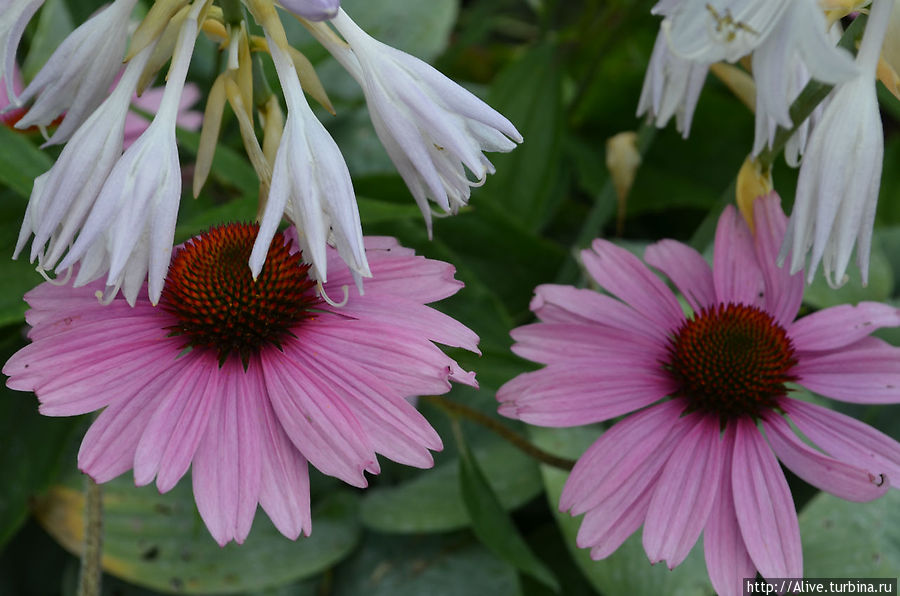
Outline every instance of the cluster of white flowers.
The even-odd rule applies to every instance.
[[[11,107],[28,107],[17,127],[46,126],[63,117],[47,144],[66,143],[57,162],[35,182],[16,249],[17,256],[33,236],[29,258],[43,270],[61,274],[77,267],[76,287],[106,276],[106,300],[121,292],[133,304],[146,279],[151,302],[159,301],[170,257],[183,186],[175,135],[176,121],[197,36],[202,29],[228,48],[227,69],[210,93],[208,113],[221,115],[226,95],[239,120],[244,144],[261,180],[260,232],[248,265],[257,276],[282,217],[290,219],[301,233],[300,243],[318,281],[326,281],[326,244],[334,245],[358,280],[370,275],[350,173],[338,147],[310,107],[303,91],[318,99],[320,83],[303,55],[289,45],[273,0],[242,0],[238,20],[214,0],[158,0],[132,35],[128,24],[137,0],[116,0],[73,31],[19,96],[14,93],[11,76],[23,30],[44,0],[0,0],[0,77],[6,78]],[[424,214],[430,231],[429,198],[449,214],[467,203],[471,188],[494,171],[483,151],[511,151],[523,138],[506,118],[422,61],[372,39],[341,10],[339,0],[282,0],[277,4],[300,19],[363,87],[375,130]],[[258,115],[266,136],[261,149],[254,130],[251,47],[271,54],[288,110],[285,121],[276,101]],[[162,102],[149,127],[132,145],[123,146],[125,120],[131,101],[171,58]],[[206,122],[200,150],[211,160],[219,122]],[[265,32],[265,38],[253,38],[243,17],[250,14]]]
[[[652,11],[663,18],[638,107],[638,115],[648,114],[661,127],[675,114],[678,128],[687,137],[692,117],[709,65],[721,61],[733,62],[749,56],[756,89],[754,157],[773,144],[778,129],[795,130],[784,150],[788,164],[801,167],[795,204],[781,258],[789,258],[792,273],[806,267],[810,281],[821,262],[830,285],[842,285],[855,243],[862,279],[866,283],[872,230],[879,187],[883,152],[883,134],[876,96],[876,70],[894,0],[872,0],[867,26],[856,58],[837,45],[841,30],[834,13],[827,17],[825,5],[817,0],[661,0]],[[811,78],[834,87],[826,99],[805,122],[793,122],[789,109]],[[864,9],[868,2],[849,3],[845,11]]]

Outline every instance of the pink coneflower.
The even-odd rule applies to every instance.
[[[790,381],[828,397],[856,403],[894,403],[900,400],[900,350],[869,334],[878,328],[900,325],[897,309],[872,302],[828,308],[794,322],[803,294],[802,272],[792,276],[775,265],[787,222],[774,193],[755,202],[755,236],[732,206],[719,219],[712,270],[695,249],[667,239],[646,248],[645,261],[669,277],[694,312],[686,316],[673,292],[634,255],[606,241],[596,240],[582,255],[586,269],[611,296],[565,286],[540,285],[531,306],[542,322],[514,329],[515,353],[548,366],[517,377],[499,389],[500,413],[537,425],[561,427],[591,424],[635,412],[611,427],[579,458],[563,490],[559,508],[584,517],[576,542],[596,559],[606,558],[643,524],[643,545],[652,564],[665,559],[670,569],[682,562],[703,531],[707,566],[713,586],[721,594],[741,594],[741,579],[760,573],[765,577],[801,577],[803,572],[800,534],[794,505],[778,460],[807,482],[850,501],[868,501],[881,495],[900,478],[900,444],[866,425],[832,410],[788,397]],[[809,447],[791,428],[791,422],[822,451]]]
[[[191,466],[194,493],[199,512],[217,543],[242,542],[249,532],[258,502],[281,532],[292,539],[311,530],[307,463],[352,485],[366,487],[364,472],[379,473],[376,452],[403,464],[426,468],[433,464],[429,450],[441,450],[441,440],[425,418],[404,398],[409,396],[446,393],[450,380],[475,385],[473,373],[466,373],[432,341],[476,351],[477,336],[463,324],[424,305],[454,294],[463,284],[454,279],[452,265],[419,257],[390,238],[367,238],[366,247],[374,278],[366,281],[365,296],[351,295],[342,308],[320,298],[296,247],[295,231],[275,235],[262,274],[254,281],[246,264],[259,227],[232,223],[209,231],[175,250],[159,308],[151,305],[144,292],[133,308],[120,296],[104,307],[94,294],[103,291],[102,281],[78,289],[45,283],[27,294],[31,344],[14,354],[3,369],[10,388],[36,392],[43,415],[70,416],[103,409],[82,442],[77,465],[97,482],[105,482],[132,468],[137,486],[154,480],[161,492],[169,491]],[[354,279],[335,251],[329,252],[330,278],[323,291],[339,295]]]

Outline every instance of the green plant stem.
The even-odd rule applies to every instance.
[[[86,477],[85,493],[84,530],[84,543],[81,561],[77,596],[100,596],[101,592],[102,566],[101,564],[102,554],[102,491],[100,486],[91,479]]]
[[[504,425],[483,413],[446,398],[429,396],[419,398],[451,415],[451,418],[463,417],[490,430],[514,446],[527,455],[545,464],[564,470],[571,470],[575,462],[569,459],[556,456],[540,449],[535,446],[522,436]]]
[[[240,0],[220,0],[219,3],[223,12],[223,20],[227,23],[234,25],[239,25],[244,18],[243,9]]]

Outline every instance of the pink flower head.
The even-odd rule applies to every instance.
[[[358,488],[368,485],[363,472],[379,473],[376,452],[403,464],[426,468],[433,464],[429,450],[441,450],[441,440],[425,418],[406,400],[408,396],[446,393],[450,380],[475,385],[473,373],[466,373],[432,341],[476,351],[477,336],[463,324],[424,305],[454,294],[460,287],[451,265],[417,256],[391,238],[366,238],[366,247],[374,278],[366,284],[365,296],[351,296],[342,308],[320,298],[297,249],[294,229],[274,237],[264,269],[254,282],[246,264],[259,227],[232,223],[196,237],[175,250],[160,306],[152,307],[144,291],[133,308],[120,296],[104,307],[94,295],[104,287],[101,281],[77,289],[45,283],[28,293],[31,344],[14,354],[3,368],[10,388],[36,392],[42,414],[65,417],[103,409],[85,436],[78,455],[78,467],[98,482],[105,482],[132,468],[137,486],[155,481],[161,493],[170,490],[191,466],[194,495],[201,516],[219,545],[247,538],[258,502],[281,532],[292,539],[311,530],[307,463]],[[322,292],[336,292],[353,283],[353,276],[333,249],[328,256],[332,273]]]
[[[686,316],[674,292],[635,256],[609,242],[597,239],[582,255],[586,269],[609,295],[558,285],[539,286],[531,306],[541,322],[513,330],[516,354],[548,366],[515,378],[499,389],[500,413],[536,425],[559,427],[583,425],[631,414],[612,426],[579,458],[562,492],[559,509],[584,516],[576,542],[598,560],[609,556],[643,524],[643,547],[652,563],[665,560],[671,569],[683,561],[703,531],[707,568],[714,587],[722,595],[741,594],[741,579],[760,573],[765,577],[801,577],[803,573],[800,534],[793,501],[778,460],[810,484],[853,502],[875,499],[900,480],[900,443],[843,414],[789,397],[789,381],[833,399],[861,403],[897,403],[900,399],[900,350],[870,335],[875,329],[900,325],[897,309],[875,302],[831,307],[795,321],[803,293],[802,272],[794,275],[775,265],[787,222],[774,193],[755,203],[755,236],[734,208],[728,207],[719,220],[712,269],[694,249],[667,239],[646,248],[645,261],[667,276],[680,291],[693,313]],[[791,422],[822,451],[809,446],[792,431]]]

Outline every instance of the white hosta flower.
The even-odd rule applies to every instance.
[[[363,88],[376,133],[413,195],[430,226],[429,197],[445,211],[454,213],[469,201],[471,187],[481,184],[495,170],[483,151],[509,152],[522,140],[522,136],[506,118],[423,61],[373,39],[341,10],[332,22],[350,46],[350,50],[333,43],[326,45]],[[467,175],[467,168],[474,180]]]
[[[20,103],[36,100],[16,126],[21,129],[48,125],[65,112],[65,117],[49,140],[48,144],[64,143],[106,97],[110,86],[121,69],[127,41],[129,18],[137,0],[116,0],[77,28],[65,38],[47,62],[19,96]]]
[[[839,28],[833,26],[830,36],[826,29],[825,17],[816,0],[792,0],[774,28],[753,54],[753,74],[757,86],[756,133],[753,154],[758,154],[766,144],[771,145],[777,127],[791,128],[793,124],[789,114],[790,106],[811,78],[833,85],[849,80],[858,73],[851,54],[836,45],[840,38]]]
[[[321,21],[333,18],[337,13],[340,8],[340,0],[279,0],[279,4],[287,10],[297,15],[312,21]]]
[[[668,14],[663,25],[671,50],[680,57],[698,62],[712,63],[724,60],[732,62],[751,52],[764,41],[790,4],[800,0],[682,0],[677,3],[667,3],[664,12]]]
[[[43,4],[44,0],[0,0],[0,79],[5,79],[7,94],[11,105],[17,105],[13,84],[13,75],[17,49],[26,26],[34,14]]]
[[[832,91],[831,100],[811,135],[800,171],[794,208],[782,252],[782,258],[791,250],[791,273],[804,268],[807,252],[812,249],[807,276],[812,279],[821,260],[828,284],[837,287],[844,283],[846,270],[855,244],[863,282],[866,283],[872,232],[883,160],[883,131],[879,112],[874,78],[883,39],[894,0],[875,0],[857,58],[859,73],[855,78],[838,86]]]
[[[155,303],[159,300],[170,260],[181,190],[181,174],[176,143],[175,129],[180,99],[198,30],[198,16],[204,5],[204,0],[196,0],[180,30],[161,105],[149,127],[122,155],[110,172],[75,242],[56,270],[62,271],[80,261],[81,265],[74,284],[77,288],[107,273],[107,299],[112,299],[121,288],[128,302],[133,305],[144,280],[148,278],[148,291],[151,302]]]
[[[693,114],[709,68],[708,64],[695,62],[678,57],[669,50],[664,34],[661,30],[657,37],[646,73],[637,111],[638,116],[648,115],[655,123],[657,127],[663,128],[672,116],[676,117],[676,128],[686,139],[689,133]]]
[[[130,61],[121,79],[112,93],[75,132],[50,170],[42,176],[43,184],[34,184],[14,255],[18,256],[30,236],[34,234],[30,257],[31,262],[38,261],[43,269],[52,269],[70,244],[93,205],[103,184],[122,152],[125,125],[131,99],[141,73],[153,50],[152,46],[144,50]]]
[[[304,259],[312,264],[315,277],[320,281],[326,281],[327,269],[326,245],[330,237],[347,266],[358,276],[371,276],[365,254],[360,220],[350,175],[339,148],[306,102],[291,58],[269,37],[268,44],[286,100],[288,113],[283,134],[275,158],[268,198],[250,260],[251,270],[255,278],[261,272],[271,241],[286,210],[302,235],[301,242],[304,249]]]

